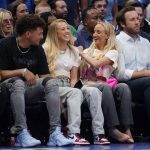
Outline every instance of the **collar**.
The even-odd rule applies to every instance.
[[[130,42],[135,41],[134,39],[125,32],[123,31],[121,31],[120,34],[123,39],[127,41],[132,41]],[[138,34],[136,40],[136,41],[140,41],[141,39],[141,38]]]

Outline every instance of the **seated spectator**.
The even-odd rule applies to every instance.
[[[146,105],[147,114],[149,119],[150,119],[150,71],[150,60],[149,62],[150,54],[150,44],[148,40],[139,36],[140,26],[140,24],[139,17],[135,8],[130,6],[125,8],[120,11],[117,17],[117,22],[120,27],[122,31],[120,33],[117,37],[117,41],[119,45],[120,50],[119,65],[118,70],[119,68],[118,75],[118,80],[124,82],[128,84],[131,90],[133,96],[132,100],[136,102],[140,101],[144,101]]]
[[[96,10],[97,9],[99,17],[100,20],[106,22],[107,22],[105,18],[107,10],[108,1],[106,0],[93,0],[92,3],[92,8],[93,6]],[[79,26],[77,31],[79,32],[83,27],[83,23],[84,17],[85,15],[82,16],[82,21]],[[85,13],[84,10],[83,13]],[[87,9],[88,11],[88,8]]]
[[[15,1],[10,4],[9,3],[8,9],[12,14],[14,21],[14,26],[17,19],[18,21],[18,19],[23,17],[25,15],[29,13],[28,10],[27,6],[26,5],[23,1],[19,0],[15,0]]]
[[[53,0],[50,4],[51,8],[57,19],[65,19],[66,21],[67,17],[68,11],[67,5],[65,1],[66,0]],[[69,24],[70,29],[73,36],[76,36],[77,31],[76,30],[73,26]]]
[[[65,92],[64,87],[68,88],[68,90],[77,91],[82,93],[81,90],[83,91],[84,98],[86,99],[91,113],[92,119],[92,127],[94,135],[94,143],[97,144],[109,144],[110,142],[105,138],[104,133],[103,123],[104,121],[103,115],[101,107],[101,93],[97,88],[93,87],[84,87],[80,90],[75,88],[73,88],[78,80],[78,70],[80,59],[79,61],[78,49],[75,47],[73,45],[71,33],[68,25],[66,21],[61,19],[58,19],[51,24],[49,28],[48,35],[46,41],[44,45],[47,55],[47,59],[49,67],[50,72],[56,77],[58,85],[63,88],[63,90],[59,92],[62,97]],[[80,138],[79,133],[80,135],[81,112],[81,103],[84,101],[80,97],[74,94],[74,98],[73,96],[72,99],[66,99],[67,103],[68,117],[68,136],[72,139],[73,139],[74,144],[89,144],[88,141],[84,140],[85,139]],[[67,89],[66,90],[67,93]]]
[[[93,0],[92,3],[93,7],[97,9],[98,11],[98,15],[99,13],[100,20],[105,22],[107,20],[105,19],[107,10],[108,2],[107,0]]]
[[[84,27],[77,33],[75,43],[74,42],[75,46],[82,46],[84,50],[85,49],[88,48],[91,44],[93,40],[92,36],[94,31],[94,28],[98,21],[100,21],[99,15],[97,10],[95,8],[91,7],[89,8],[88,8],[83,11],[82,18]]]
[[[43,20],[38,17],[39,16],[33,15],[26,15],[22,18],[18,19],[16,25],[17,37],[10,37],[0,40],[0,73],[3,81],[2,86],[4,83],[10,92],[10,103],[12,108],[14,119],[14,125],[11,130],[12,134],[17,134],[15,146],[24,147],[30,147],[40,145],[41,141],[36,139],[29,134],[27,125],[25,111],[25,104],[29,104],[38,102],[45,94],[46,103],[49,116],[49,120],[50,132],[49,140],[47,144],[49,146],[52,142],[54,146],[61,146],[65,145],[72,144],[72,141],[63,136],[61,132],[60,117],[60,104],[59,89],[55,80],[49,78],[49,71],[47,63],[45,54],[43,48],[38,45],[43,36],[43,30],[45,25]]]
[[[11,12],[5,9],[0,9],[0,39],[2,39],[2,38],[11,36],[13,32],[13,18]]]
[[[150,34],[146,33],[143,29],[144,22],[145,18],[145,9],[143,5],[139,2],[131,2],[126,5],[127,6],[133,6],[137,12],[139,17],[140,23],[140,30],[139,35],[149,40],[150,42]]]
[[[114,29],[112,25],[108,23],[99,22],[95,27],[93,37],[94,41],[89,48],[83,51],[84,52],[80,51],[80,55],[82,58],[83,62],[81,66],[81,77],[87,86],[92,86],[96,87],[101,91],[103,96],[102,99],[102,105],[105,122],[107,128],[108,134],[110,137],[116,139],[117,141],[122,142],[133,143],[134,141],[131,134],[130,127],[133,123],[132,113],[131,106],[131,96],[130,91],[127,85],[126,84],[122,84],[114,85],[112,87],[107,83],[109,80],[113,71],[117,68],[118,56],[118,51],[117,46],[115,40],[115,36]],[[115,99],[116,101],[116,105],[118,100],[120,103],[118,108],[118,116],[117,113],[115,103]],[[123,129],[122,132],[117,129],[118,125]],[[119,99],[117,99],[117,98],[119,94]],[[113,96],[114,93],[114,98]]]

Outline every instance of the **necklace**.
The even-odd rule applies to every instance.
[[[24,54],[28,53],[31,48],[29,48],[25,51],[22,51],[19,46],[17,39],[16,37],[16,39],[17,47],[19,51],[23,54]]]
[[[60,54],[65,54],[68,47],[64,48],[66,49],[60,50]]]

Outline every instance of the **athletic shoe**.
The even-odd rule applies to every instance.
[[[77,145],[86,145],[90,144],[88,141],[83,138],[80,137],[80,134],[76,133],[74,134],[69,134],[68,136],[71,140],[72,138],[73,143]]]
[[[31,136],[27,130],[28,129],[23,129],[21,133],[17,136],[15,146],[24,147],[33,147],[41,144],[41,141],[36,139]]]
[[[49,146],[62,146],[69,145],[73,144],[72,140],[69,139],[64,136],[61,132],[61,128],[59,127],[57,127],[53,133],[49,136],[49,140],[47,144]]]
[[[96,135],[94,138],[94,144],[106,145],[111,143],[109,141],[107,138],[104,137],[106,136],[99,134],[101,135]]]

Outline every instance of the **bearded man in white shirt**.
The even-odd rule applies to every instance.
[[[135,8],[130,6],[125,8],[120,11],[117,17],[117,22],[122,31],[120,33],[117,37],[117,41],[120,49],[120,53],[118,73],[118,80],[121,81],[126,82],[129,86],[131,90],[133,98],[133,101],[142,100],[144,98],[146,105],[147,113],[150,120],[150,44],[147,39],[143,38],[140,36],[138,34],[140,30],[140,23],[138,15],[135,9]]]

